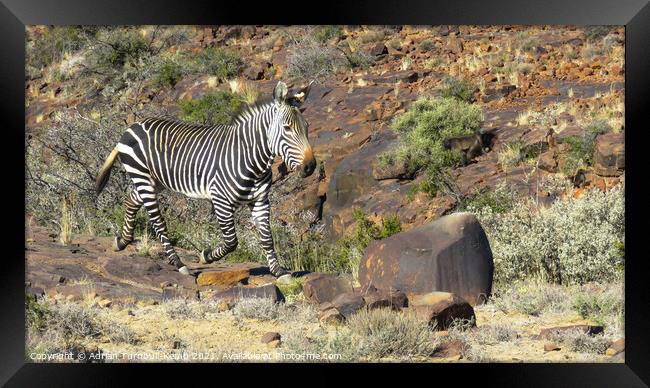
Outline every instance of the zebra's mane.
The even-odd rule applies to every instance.
[[[255,113],[260,108],[268,106],[269,104],[273,102],[273,98],[268,97],[264,98],[258,100],[252,104],[244,104],[240,107],[232,114],[231,119],[228,125],[234,125],[238,123],[242,116],[248,113]]]

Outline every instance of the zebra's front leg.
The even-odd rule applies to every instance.
[[[227,204],[221,204],[217,201],[213,199],[213,204],[221,232],[224,243],[213,250],[209,249],[203,250],[200,255],[199,261],[204,264],[219,260],[229,253],[235,250],[238,244],[238,241],[235,229],[234,210],[232,206]]]
[[[267,199],[251,203],[249,205],[252,214],[252,218],[258,231],[259,238],[261,245],[265,252],[270,271],[275,277],[279,277],[290,273],[280,266],[276,256],[270,223],[270,204],[268,198]]]
[[[139,192],[139,196],[143,199],[145,208],[148,214],[157,238],[163,245],[164,251],[169,263],[175,266],[179,272],[185,275],[189,275],[190,274],[189,270],[176,253],[167,235],[166,224],[160,211],[156,195],[152,187],[150,190],[144,189]]]

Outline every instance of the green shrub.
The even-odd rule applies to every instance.
[[[462,101],[469,102],[473,101],[473,96],[474,92],[477,88],[473,85],[467,81],[455,78],[456,77],[447,77],[444,81],[443,86],[441,90],[441,96],[447,98],[452,97]]]
[[[410,173],[414,173],[422,169],[427,169],[427,179],[422,186],[423,191],[433,195],[440,189],[441,185],[440,177],[444,170],[458,163],[461,155],[451,150],[445,150],[442,145],[443,140],[449,137],[469,135],[479,129],[482,115],[480,108],[454,98],[448,97],[446,98],[421,98],[405,113],[393,120],[392,127],[400,136],[400,145],[394,156],[397,160],[406,164]]]
[[[229,49],[218,47],[209,47],[199,53],[195,60],[194,71],[196,72],[214,75],[221,79],[226,79],[234,77],[238,75],[243,66],[243,63],[238,53]]]
[[[583,136],[569,136],[562,141],[570,146],[568,152],[560,157],[563,159],[563,173],[569,176],[573,175],[578,168],[585,166],[589,166],[593,165],[593,156],[596,144],[596,140],[597,136],[611,131],[611,127],[604,121],[594,121],[585,126]]]
[[[46,326],[50,313],[48,309],[44,304],[40,303],[35,295],[25,294],[25,307],[26,321],[28,328],[30,328],[39,331],[43,330]]]
[[[623,314],[624,308],[623,293],[621,289],[621,292],[606,292],[602,293],[582,292],[577,295],[574,300],[572,306],[574,310],[580,314],[583,318],[592,320],[599,325],[604,325],[608,317],[619,314]]]
[[[313,32],[313,36],[316,41],[320,43],[326,43],[334,38],[340,38],[343,34],[343,30],[341,26],[333,25],[325,25],[323,26],[318,26]]]
[[[184,74],[184,70],[182,66],[178,63],[174,61],[170,60],[165,60],[160,66],[157,70],[154,82],[159,87],[173,86],[182,78]]]
[[[499,185],[493,190],[486,189],[474,191],[476,192],[464,200],[464,202],[461,206],[462,209],[480,209],[489,208],[492,213],[504,213],[512,210],[518,201],[517,193],[504,185]]]
[[[418,49],[422,51],[430,51],[434,49],[435,49],[435,44],[432,40],[426,39],[425,39],[418,44]]]
[[[126,29],[108,29],[98,32],[98,37],[91,50],[91,69],[104,74],[109,74],[120,70],[127,65],[133,67],[141,65],[144,59],[152,54],[152,50],[151,41],[147,40],[136,28],[130,28]]]
[[[233,113],[239,109],[242,103],[240,99],[235,95],[231,93],[223,91],[218,91],[204,95],[200,99],[182,101],[178,104],[181,112],[180,117],[184,120],[208,125],[227,124],[230,120]]]
[[[587,40],[592,42],[602,38],[614,30],[615,26],[601,25],[597,25],[593,26],[587,26],[585,29],[585,37]]]
[[[592,281],[608,281],[617,278],[624,267],[624,259],[619,254],[616,247],[619,241],[624,241],[625,232],[624,219],[625,214],[624,188],[618,187],[603,193],[598,190],[591,190],[582,197],[556,201],[546,210],[540,211],[532,200],[522,201],[505,213],[496,213],[489,207],[478,208],[472,207],[468,209],[476,214],[487,234],[494,257],[495,270],[494,275],[496,281],[509,282],[531,276],[562,284],[581,284]]]

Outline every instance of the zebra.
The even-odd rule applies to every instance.
[[[272,180],[271,165],[278,154],[290,171],[299,170],[303,178],[313,174],[317,163],[308,139],[308,125],[300,109],[314,82],[289,97],[287,84],[281,81],[275,86],[272,98],[247,106],[234,116],[229,125],[205,126],[158,118],[147,118],[129,126],[102,166],[96,179],[96,190],[98,195],[107,183],[113,163],[118,156],[133,185],[124,203],[125,215],[121,233],[113,240],[113,250],[120,251],[133,241],[135,215],[142,206],[146,209],[157,238],[163,245],[166,258],[181,273],[189,275],[190,271],[176,253],[167,235],[166,224],[160,211],[157,195],[163,188],[178,192],[192,198],[210,199],[224,242],[214,249],[200,251],[199,262],[205,264],[220,260],[238,246],[234,217],[235,210],[245,204],[249,206],[271,273],[277,277],[288,274],[287,270],[281,267],[276,257],[270,225],[269,193]]]

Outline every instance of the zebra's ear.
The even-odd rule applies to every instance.
[[[286,101],[287,93],[288,95],[288,89],[287,85],[283,82],[279,81],[275,88],[273,93],[274,99],[278,102],[282,102]]]
[[[292,98],[295,102],[298,106],[299,105],[305,102],[308,96],[314,81],[312,81],[305,87],[304,87],[297,92],[293,94]]]

